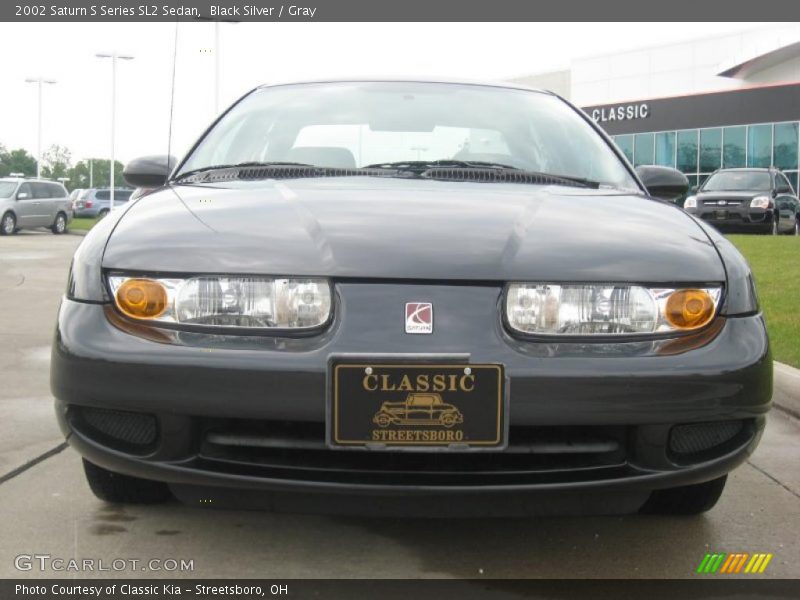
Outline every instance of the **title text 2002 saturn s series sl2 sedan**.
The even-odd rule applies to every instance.
[[[662,198],[684,194],[687,180],[674,170],[647,166],[634,171],[606,135],[580,110],[548,92],[487,84],[399,81],[340,81],[256,88],[221,116],[176,167],[168,157],[145,157],[125,167],[130,185],[157,189],[97,224],[75,254],[53,346],[52,379],[58,418],[69,443],[83,455],[86,475],[96,496],[114,502],[153,502],[174,494],[186,501],[239,502],[264,508],[388,514],[549,514],[557,512],[702,512],[715,505],[728,474],[755,449],[771,399],[771,356],[751,274],[745,260],[719,233]]]

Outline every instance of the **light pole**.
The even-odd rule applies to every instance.
[[[111,102],[111,148],[110,171],[110,210],[114,210],[115,188],[115,121],[116,99],[116,68],[117,60],[131,60],[135,57],[131,55],[124,55],[114,51],[107,53],[97,53],[95,57],[102,58],[110,58],[112,65],[112,79]]]
[[[237,21],[222,20],[224,21],[214,21],[214,54],[215,62],[214,69],[215,77],[214,108],[215,116],[219,114],[220,94],[220,81],[221,59],[220,32],[220,23],[223,22],[230,24],[237,24]]]
[[[38,122],[37,145],[37,178],[41,178],[41,173],[42,151],[41,147],[42,137],[42,90],[43,84],[55,84],[56,80],[46,79],[40,76],[36,78],[27,78],[24,80],[28,83],[36,83],[38,87]]]
[[[426,152],[429,148],[428,147],[420,146],[412,146],[409,150],[414,151],[417,153],[417,160],[420,160],[421,156],[421,152],[422,153]]]
[[[215,116],[219,114],[220,79],[220,54],[219,31],[219,21],[214,21],[214,39],[215,77],[215,97],[214,112]]]

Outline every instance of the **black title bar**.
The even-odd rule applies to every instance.
[[[598,22],[621,21],[671,21],[689,19],[693,21],[739,21],[748,22],[779,19],[786,22],[800,19],[800,3],[795,0],[706,0],[678,0],[646,2],[639,0],[493,0],[484,2],[472,0],[301,0],[297,3],[283,3],[272,0],[158,0],[149,3],[138,0],[61,0],[57,1],[3,0],[0,4],[0,21],[101,21],[129,21],[133,22],[219,20],[282,22],[318,21],[323,22],[367,22],[390,21],[413,22],[593,21]],[[598,24],[598,36],[602,36],[602,26]]]
[[[67,579],[55,580],[0,580],[0,597],[4,600],[133,600],[218,599],[245,600],[268,598],[331,600],[351,600],[355,598],[393,600],[457,598],[461,600],[518,600],[522,598],[560,600],[586,599],[599,600],[618,600],[622,598],[646,598],[650,600],[689,598],[693,600],[728,598],[789,599],[798,597],[797,582],[792,580],[740,579],[707,577],[681,580],[511,580],[489,579],[433,580],[299,580],[295,579],[273,580],[152,580]]]

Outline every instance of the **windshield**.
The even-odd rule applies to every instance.
[[[342,83],[306,84],[257,89],[232,108],[199,143],[177,175],[208,167],[253,162],[292,162],[328,167],[356,168],[400,162],[449,160],[487,162],[549,174],[589,180],[621,188],[639,189],[629,172],[601,136],[566,103],[550,94],[488,86],[405,82],[352,82]]]
[[[771,189],[770,180],[770,173],[762,171],[723,171],[712,175],[706,182],[701,191],[768,191]]]
[[[5,181],[7,182],[0,181],[0,198],[6,198],[11,197],[17,187],[17,183],[12,181]]]

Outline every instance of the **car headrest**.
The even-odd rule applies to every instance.
[[[347,148],[333,147],[295,147],[288,151],[287,161],[305,163],[325,167],[348,168],[356,168],[356,163],[353,155]]]

